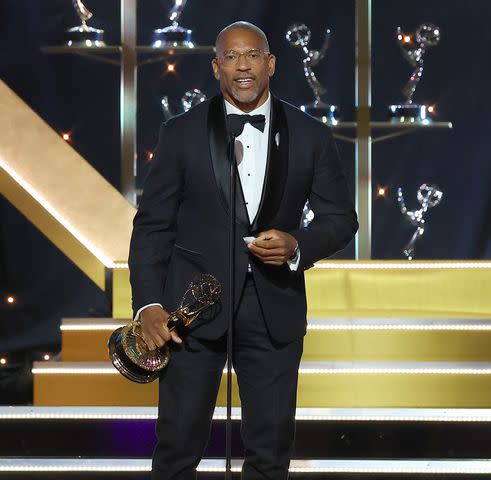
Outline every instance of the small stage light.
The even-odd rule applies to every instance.
[[[405,35],[404,38],[404,43],[410,43],[411,41],[411,36],[409,35]]]
[[[149,151],[145,151],[146,161],[145,159],[145,164],[147,164],[151,162],[153,158],[153,152]]]
[[[8,296],[7,299],[7,303],[12,304],[16,303],[15,302],[15,297],[11,296]]]
[[[63,140],[67,141],[68,143],[71,139],[71,135],[70,132],[65,132],[61,134],[63,135],[62,136]]]
[[[430,113],[434,113],[436,111],[436,107],[433,105],[432,105],[428,107],[428,112]]]
[[[0,364],[2,365],[6,365],[7,361],[6,358],[0,358]]]
[[[45,362],[46,361],[50,360],[50,356],[49,354],[45,354],[43,358],[44,358]]]
[[[377,189],[377,197],[383,197],[385,198],[387,194],[387,187],[383,186],[378,186]]]
[[[172,73],[176,72],[175,71],[175,64],[167,64],[167,72]]]

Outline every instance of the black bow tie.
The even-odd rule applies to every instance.
[[[250,123],[254,127],[263,132],[265,128],[265,115],[251,115],[245,114],[241,115],[235,114],[228,114],[227,117],[227,124],[229,133],[232,134],[236,137],[242,133],[245,123]]]

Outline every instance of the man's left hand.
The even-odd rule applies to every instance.
[[[292,256],[297,245],[297,240],[291,235],[289,233],[273,229],[260,233],[254,241],[248,244],[249,251],[262,262],[267,265],[280,266],[287,262]]]

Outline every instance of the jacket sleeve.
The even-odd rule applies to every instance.
[[[357,217],[334,139],[331,130],[326,128],[324,132],[325,138],[321,151],[314,160],[314,170],[309,200],[310,207],[314,213],[314,218],[307,228],[303,228],[290,232],[298,241],[301,258],[298,270],[300,272],[312,266],[314,262],[330,256],[347,245],[354,236],[358,228]]]
[[[175,240],[177,229],[177,216],[183,181],[183,167],[179,164],[177,152],[172,144],[172,138],[169,131],[171,125],[167,122],[160,127],[158,143],[154,153],[150,169],[144,183],[143,192],[138,209],[133,221],[133,228],[129,251],[129,265],[132,296],[133,317],[142,306],[153,303],[162,303],[162,298],[169,261]]]

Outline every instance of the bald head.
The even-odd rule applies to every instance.
[[[270,53],[267,39],[263,31],[251,23],[240,21],[227,26],[218,34],[216,42],[216,56],[212,61],[212,65],[214,76],[220,83],[220,89],[225,99],[230,103],[245,112],[249,112],[256,108],[267,100],[269,93],[269,78],[274,74],[276,57]]]
[[[220,31],[216,39],[215,46],[217,53],[223,51],[223,41],[226,36],[236,30],[245,30],[250,32],[256,35],[260,38],[262,45],[262,50],[269,53],[269,44],[267,38],[265,34],[260,28],[253,24],[245,21],[238,21],[229,25]]]

